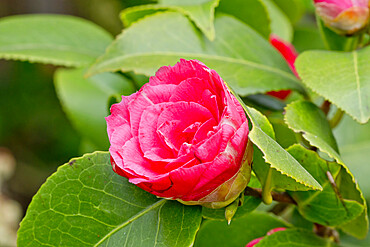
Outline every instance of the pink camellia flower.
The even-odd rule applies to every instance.
[[[261,241],[264,237],[260,237],[260,238],[255,239],[248,243],[245,247],[253,247]],[[266,233],[267,236],[274,234],[275,232],[287,230],[285,229],[287,228],[281,227],[277,228],[275,228]]]
[[[314,0],[316,11],[317,13],[322,19],[326,25],[338,33],[343,34],[349,35],[361,30],[366,27],[369,23],[370,14],[369,11],[369,0]]]
[[[296,59],[298,56],[298,54],[292,44],[289,43],[281,39],[277,35],[271,34],[269,39],[270,43],[282,56],[285,60],[296,77],[299,78],[298,74],[295,68],[294,63]],[[291,91],[292,90],[281,90],[279,91],[272,91],[267,93],[267,94],[283,100],[284,100],[290,95]]]
[[[197,60],[188,60],[181,59],[174,67],[168,66],[160,68],[154,77],[136,93],[130,96],[123,96],[121,102],[111,107],[111,115],[106,118],[108,134],[111,145],[109,150],[111,155],[111,161],[114,171],[118,174],[128,178],[130,182],[159,197],[178,200],[185,204],[192,205],[201,205],[213,208],[219,208],[227,205],[237,198],[247,185],[250,177],[252,153],[253,149],[248,140],[249,129],[247,120],[242,107],[236,99],[230,92],[218,74]]]

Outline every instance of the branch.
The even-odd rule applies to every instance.
[[[279,202],[284,203],[295,204],[296,206],[296,203],[290,195],[284,192],[276,192],[272,191],[271,194],[273,200]],[[257,197],[258,198],[262,198],[262,189],[256,188],[247,187],[244,192],[244,195],[249,196]]]

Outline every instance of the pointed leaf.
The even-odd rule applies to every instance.
[[[307,190],[311,189],[316,190],[322,190],[321,186],[301,165],[297,160],[293,157],[275,141],[275,135],[272,127],[266,117],[256,110],[245,105],[243,101],[234,93],[236,97],[241,104],[244,110],[248,116],[253,126],[248,136],[255,146],[263,153],[265,162],[270,164],[270,167],[273,168],[271,172],[273,177],[272,181],[272,185],[281,188],[288,188],[294,190]],[[269,169],[267,165],[263,162],[257,162],[252,168],[261,182],[261,185],[265,183]],[[280,174],[289,178],[279,178]],[[254,157],[259,157],[258,152]],[[285,183],[285,181],[289,181],[291,183]]]
[[[34,197],[21,224],[18,234],[18,246],[119,246],[124,244],[128,246],[191,246],[201,221],[201,214],[200,207],[189,207],[176,202],[158,198],[129,183],[127,179],[116,174],[112,171],[109,152],[97,152],[70,161],[70,162],[60,167],[56,173],[51,176]]]
[[[25,61],[47,63],[55,65],[60,65],[77,67],[91,63],[99,56],[104,53],[105,49],[112,41],[112,36],[100,27],[90,22],[83,19],[71,16],[55,15],[20,15],[18,16],[13,16],[0,19],[0,58],[20,60]]]
[[[321,151],[325,153],[343,167],[340,172],[341,182],[341,192],[343,197],[356,201],[365,207],[364,212],[356,219],[343,228],[346,232],[360,238],[365,237],[368,229],[367,209],[365,200],[359,187],[356,181],[336,150],[338,150],[332,141],[330,127],[328,128],[328,123],[325,117],[318,108],[309,102],[303,101],[299,101],[291,104],[286,108],[286,113],[285,120],[289,127],[298,133],[303,133],[303,137],[313,146],[317,147]],[[357,229],[350,224],[361,226]],[[329,131],[330,133],[323,133],[323,131]],[[316,125],[313,123],[321,123]]]
[[[84,73],[85,69],[58,69],[55,74],[55,79],[54,81],[57,94],[64,110],[77,131],[94,145],[96,150],[108,150],[109,144],[106,129],[106,123],[104,118],[109,115],[108,102],[109,97],[115,94],[122,95],[128,95],[134,92],[134,89],[129,81],[123,77],[119,75],[111,73],[105,73],[88,78],[84,78]]]
[[[218,72],[224,80],[229,82],[239,94],[244,95],[289,88],[303,92],[305,91],[290,71],[286,63],[272,46],[262,37],[249,27],[232,17],[224,15],[218,15],[215,19],[216,39],[212,42],[208,41],[205,37],[201,37],[189,20],[179,13],[165,12],[145,17],[124,31],[108,49],[106,54],[101,57],[89,70],[89,75],[106,71],[114,71],[118,70],[133,71],[147,75],[153,75],[158,68],[163,65],[174,64],[181,58],[188,59],[197,59]],[[150,36],[151,43],[147,43]]]
[[[351,52],[317,51],[307,51],[299,56],[295,64],[298,72],[304,83],[314,91],[337,106],[342,109],[360,123],[365,123],[369,120],[370,116],[370,46],[362,49]]]
[[[340,187],[344,185],[339,183],[340,179],[339,173],[342,168],[340,165],[334,162],[328,162],[322,159],[314,152],[306,149],[300,145],[297,144],[292,146],[288,150],[288,152],[299,161],[302,165],[323,187],[323,191],[291,192],[292,197],[297,203],[298,209],[302,216],[309,220],[323,225],[334,226],[340,225],[355,219],[364,211],[364,206],[354,200],[350,200],[344,197],[340,193]],[[338,187],[336,190],[331,183],[326,172],[330,172]]]

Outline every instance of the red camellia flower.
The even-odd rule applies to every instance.
[[[182,60],[173,67],[167,66],[160,68],[154,77],[136,93],[130,96],[123,96],[121,102],[111,107],[111,115],[107,117],[108,134],[111,145],[109,150],[113,169],[118,174],[128,178],[130,182],[159,197],[178,200],[186,204],[193,205],[197,204],[213,208],[223,207],[235,200],[248,184],[250,176],[252,153],[252,147],[248,140],[248,123],[243,109],[237,100],[228,90],[223,81],[217,73],[196,60]]]
[[[314,0],[316,10],[317,14],[321,17],[326,25],[335,31],[342,34],[352,34],[359,30],[361,30],[366,27],[369,23],[370,14],[369,11],[369,0]]]
[[[270,43],[281,55],[285,60],[296,77],[299,78],[298,74],[295,68],[294,63],[296,59],[298,56],[298,54],[292,44],[289,43],[279,38],[277,35],[271,34],[269,39]],[[267,93],[267,94],[283,100],[284,100],[290,95],[291,91],[292,90],[281,90],[279,91],[272,91]]]

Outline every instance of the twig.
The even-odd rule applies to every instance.
[[[296,206],[296,203],[290,195],[284,192],[276,192],[272,191],[271,194],[273,200],[279,202],[284,203],[295,204]],[[257,197],[258,198],[262,198],[262,189],[256,188],[247,187],[244,192],[244,195],[249,196]]]

